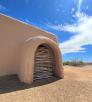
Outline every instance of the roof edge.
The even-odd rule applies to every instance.
[[[27,23],[17,19],[7,15],[2,13],[0,13],[0,15],[5,16],[3,17],[7,17],[13,20],[21,23],[29,26],[42,31],[50,34],[56,37],[56,35],[48,31],[42,29],[38,27]]]

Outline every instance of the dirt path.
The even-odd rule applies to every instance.
[[[58,80],[48,84],[36,87],[32,87],[27,89],[22,90],[18,90],[18,89],[15,91],[10,92],[6,91],[4,94],[3,91],[0,95],[0,102],[92,102],[92,66],[78,67],[74,67],[76,68],[69,66],[64,66],[65,78],[63,79]],[[3,87],[0,87],[0,91],[2,88]],[[16,85],[18,85],[17,83]]]

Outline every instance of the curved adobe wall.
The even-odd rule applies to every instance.
[[[63,74],[62,61],[60,51],[58,46],[57,43],[50,39],[46,37],[42,36],[36,36],[38,37],[33,37],[24,43],[23,49],[22,50],[20,66],[19,72],[18,74],[21,81],[27,83],[32,83],[33,81],[34,66],[35,61],[34,63],[35,54],[36,50],[37,50],[38,46],[44,43],[51,47],[54,53],[55,57],[56,64],[55,71],[54,70],[55,75],[61,78],[63,78]]]

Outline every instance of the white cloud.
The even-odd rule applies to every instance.
[[[72,8],[72,12],[76,11],[74,10],[76,9]]]
[[[26,24],[27,23],[29,23],[31,22],[27,19],[25,19]]]
[[[76,13],[76,16],[78,20],[75,24],[69,25],[71,24],[61,25],[51,25],[51,29],[52,28],[56,30],[63,31],[72,32],[70,33],[75,33],[69,40],[65,41],[64,42],[59,44],[60,49],[61,49],[63,54],[70,53],[79,52],[83,52],[87,49],[86,48],[82,46],[88,45],[92,45],[92,16],[87,16],[86,14],[80,13]]]
[[[2,5],[0,3],[0,11],[5,11],[7,9]]]
[[[70,25],[66,24],[68,25],[62,26],[62,31],[73,32],[77,32],[77,29],[75,28],[77,28],[75,24],[74,25]]]
[[[60,31],[62,31],[62,24],[60,25],[56,25],[48,23],[47,26],[53,29]]]
[[[47,26],[55,30],[62,31],[72,32],[76,32],[76,25],[74,24],[75,25],[70,25],[68,24],[64,26],[62,24],[58,25],[50,24],[50,22]]]
[[[75,10],[75,8],[72,8],[71,11],[71,15]]]
[[[83,0],[79,0],[78,9],[78,13],[79,11],[80,13],[81,7]]]
[[[79,0],[78,9],[76,14],[72,16],[77,18],[77,22],[76,22],[73,24],[69,24],[61,25],[63,24],[57,25],[49,24],[48,26],[53,29],[60,31],[64,31],[69,32],[73,34],[75,34],[68,40],[64,41],[64,42],[59,44],[59,46],[63,54],[69,53],[82,52],[86,51],[86,48],[83,46],[88,45],[92,45],[92,16],[89,16],[81,12],[81,7],[83,0]],[[73,13],[74,9],[74,7],[72,10]],[[88,10],[88,7],[87,8]]]
[[[82,52],[86,50],[87,49],[83,48],[83,46],[88,45],[92,45],[92,17],[90,16],[88,16],[84,14],[78,14],[81,15],[77,17],[80,17],[78,19],[78,23],[77,21],[76,26],[71,25],[65,25],[64,30],[71,32],[76,32],[76,35],[75,35],[70,39],[62,43],[60,43],[60,49],[62,49],[63,54],[67,53],[78,52]],[[70,26],[74,29],[72,29],[69,31],[67,28],[68,27],[66,26]]]

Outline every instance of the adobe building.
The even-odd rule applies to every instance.
[[[21,82],[27,83],[31,84],[34,80],[46,78],[54,76],[58,77],[63,78],[63,72],[62,61],[60,51],[56,37],[56,36],[48,32],[35,27],[31,25],[29,25],[25,23],[10,17],[0,13],[0,76],[2,76],[16,74],[18,75]]]

